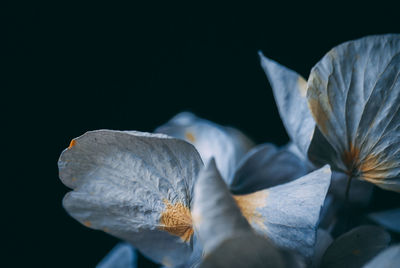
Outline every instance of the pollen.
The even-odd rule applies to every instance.
[[[192,143],[194,143],[196,139],[193,133],[191,132],[186,132],[185,135],[185,139],[186,139]]]
[[[71,149],[74,145],[75,147],[76,143],[75,139],[72,139],[69,145],[68,149]]]
[[[266,206],[266,201],[268,194],[268,190],[258,191],[250,194],[240,195],[235,195],[233,196],[242,214],[247,220],[250,224],[254,224],[258,225],[262,229],[266,229],[264,222],[263,217],[260,212],[257,211],[257,209],[262,208]]]
[[[373,154],[371,153],[363,157],[360,152],[358,148],[352,144],[349,145],[349,150],[344,152],[342,155],[342,160],[346,167],[348,175],[354,176],[368,181],[375,182],[386,178],[387,170],[393,168],[394,168],[395,164],[389,162],[381,159],[381,156],[378,154]]]
[[[180,202],[174,203],[176,204],[171,204],[168,200],[164,199],[163,201],[166,207],[160,218],[160,229],[165,231],[173,235],[180,237],[183,242],[188,242],[193,234],[193,230],[192,219],[191,214],[189,208]]]
[[[87,227],[91,227],[92,225],[93,224],[89,221],[85,221],[84,220],[83,225]]]

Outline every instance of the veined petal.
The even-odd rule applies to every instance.
[[[97,268],[136,268],[137,266],[137,255],[135,250],[130,244],[126,243],[119,243],[112,249],[96,267]]]
[[[60,177],[64,184],[74,189],[65,196],[63,204],[70,215],[88,227],[104,231],[131,243],[147,256],[157,262],[175,265],[181,264],[190,256],[192,249],[190,242],[193,232],[190,211],[192,192],[194,181],[202,165],[200,156],[192,145],[184,141],[159,134],[153,134],[130,131],[129,132],[105,130],[87,132],[87,133],[75,139],[71,146],[62,153],[59,160],[59,169]]]
[[[155,132],[162,133],[181,139],[183,139],[193,144],[199,152],[204,162],[207,163],[211,158],[215,158],[216,163],[221,174],[225,181],[229,183],[238,163],[245,154],[254,144],[242,133],[238,130],[230,127],[224,127],[204,119],[202,119],[189,112],[184,112],[177,115],[165,124],[156,129]]]
[[[234,175],[230,188],[233,193],[240,194],[249,193],[286,183],[307,174],[309,168],[307,162],[294,154],[286,148],[278,148],[272,144],[267,143],[258,146],[252,149],[241,161]]]
[[[312,69],[308,83],[307,97],[310,109],[321,133],[334,149],[328,153],[318,155],[316,161],[331,164],[333,169],[342,171],[354,177],[369,181],[382,188],[399,192],[400,188],[400,49],[400,34],[389,34],[385,35],[371,36],[342,44],[334,48],[324,56],[320,62]]]

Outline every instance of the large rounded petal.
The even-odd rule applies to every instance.
[[[85,225],[95,229],[102,230],[129,242],[154,261],[176,265],[184,262],[191,255],[192,247],[190,242],[193,232],[191,220],[190,209],[193,184],[202,165],[201,159],[195,148],[187,142],[159,134],[154,134],[105,130],[100,130],[87,133],[73,140],[69,148],[62,153],[59,160],[59,169],[60,177],[64,184],[74,189],[65,196],[63,203],[70,215]]]
[[[339,45],[326,54],[318,64],[312,69],[308,83],[307,97],[310,109],[321,133],[334,150],[310,158],[315,161],[331,164],[333,169],[342,171],[356,178],[367,180],[385,189],[396,191],[400,192],[400,57],[400,35],[395,34],[371,36]]]
[[[156,132],[166,134],[181,139],[183,139],[193,144],[199,152],[204,162],[207,163],[211,158],[215,158],[216,163],[221,174],[225,181],[229,183],[236,168],[239,162],[246,153],[254,144],[242,133],[238,130],[230,127],[224,127],[204,119],[200,118],[189,112],[184,112],[177,115],[165,124],[156,129]]]

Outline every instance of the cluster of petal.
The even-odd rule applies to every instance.
[[[281,117],[291,141],[288,145],[280,148],[268,143],[256,145],[239,130],[213,123],[188,112],[180,113],[152,133],[105,130],[90,131],[72,141],[59,158],[59,175],[62,182],[73,190],[64,197],[63,204],[69,214],[87,227],[104,231],[127,242],[118,245],[97,267],[136,267],[136,249],[153,261],[168,267],[355,267],[390,264],[387,259],[398,260],[399,246],[388,247],[391,239],[388,232],[376,226],[360,226],[333,239],[332,232],[341,220],[338,216],[344,199],[348,198],[349,208],[365,208],[371,200],[372,184],[396,192],[400,192],[400,35],[370,36],[334,47],[312,70],[308,82],[296,73],[265,57],[260,53],[261,63],[270,81]],[[393,232],[399,232],[399,208],[369,214],[367,218]],[[349,189],[346,183],[354,178],[349,197],[344,195]]]

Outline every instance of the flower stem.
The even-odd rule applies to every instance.
[[[346,186],[345,197],[345,204],[347,204],[349,199],[349,193],[351,185],[352,177],[353,176],[349,175],[348,178]]]

